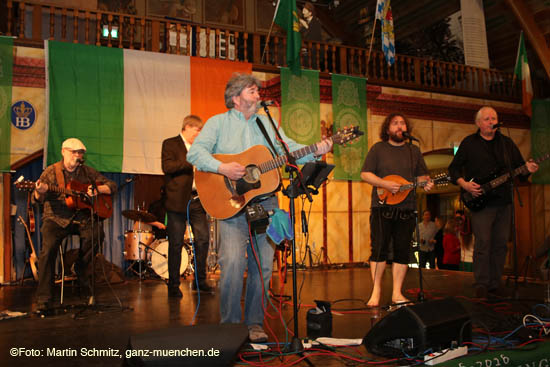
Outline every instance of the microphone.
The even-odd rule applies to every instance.
[[[80,166],[84,164],[85,160],[84,158],[78,158],[76,161],[76,163]]]
[[[406,131],[403,131],[402,134],[403,137],[405,138],[419,142],[420,142],[419,139],[416,138],[411,135]]]
[[[259,106],[264,107],[264,108],[275,104],[276,103],[272,100],[267,100],[265,101],[259,101],[258,104]]]
[[[492,128],[495,129],[505,126],[504,125],[503,123],[498,123],[494,125],[493,124]]]

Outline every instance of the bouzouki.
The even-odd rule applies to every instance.
[[[66,205],[71,209],[87,209],[92,208],[92,201],[94,211],[99,217],[103,219],[111,217],[113,211],[112,198],[110,194],[99,194],[93,199],[87,195],[87,192],[89,184],[84,184],[74,180],[67,183],[65,188],[52,184],[48,184],[48,191],[65,194]],[[21,190],[34,190],[36,183],[32,181],[20,179],[14,183],[16,187]],[[98,182],[95,184],[99,185],[102,184]]]
[[[286,163],[286,156],[280,156],[273,158],[269,149],[262,145],[257,145],[237,154],[212,154],[215,158],[223,163],[236,162],[246,167],[246,173],[240,180],[232,180],[219,173],[198,171],[195,172],[195,182],[202,205],[208,214],[217,219],[226,219],[235,215],[253,199],[260,196],[274,192],[278,189],[280,182],[280,175],[277,169]],[[358,137],[364,133],[356,126],[340,130],[330,138],[335,144],[344,144]],[[311,153],[315,153],[317,148],[315,143],[290,153],[294,158],[298,159]]]
[[[23,225],[25,229],[29,245],[31,252],[27,261],[29,262],[33,277],[35,281],[38,281],[38,270],[37,266],[38,258],[36,254],[32,240],[30,231],[29,227],[24,219],[20,216],[18,216],[18,221],[23,224]]]
[[[401,203],[407,197],[409,193],[415,186],[420,187],[424,187],[427,183],[427,181],[412,183],[408,181],[404,178],[398,175],[389,175],[382,178],[385,180],[389,180],[402,185],[396,193],[392,193],[384,188],[376,187],[376,191],[379,199],[379,204],[391,205],[395,205]],[[449,176],[445,174],[438,174],[435,178],[431,178],[435,185],[442,185],[447,184],[450,180]]]
[[[473,178],[469,181],[473,181],[481,185],[481,195],[475,197],[468,191],[461,189],[460,197],[465,206],[472,211],[478,211],[482,209],[486,206],[487,194],[494,189],[514,178],[519,175],[524,175],[529,173],[525,164],[513,170],[500,176],[493,175],[480,179]],[[533,161],[538,164],[550,158],[550,153],[546,153],[546,154]]]

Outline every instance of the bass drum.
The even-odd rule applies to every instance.
[[[168,239],[161,239],[154,242],[151,246],[152,249],[151,254],[151,267],[157,275],[164,279],[169,279],[168,264]],[[192,254],[191,250],[187,244],[184,244],[182,249],[180,271],[181,276],[193,272],[192,261]]]

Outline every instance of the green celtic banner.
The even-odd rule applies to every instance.
[[[532,156],[535,160],[536,159],[550,152],[550,101],[546,100],[532,100],[532,107],[531,132]],[[550,184],[550,160],[540,163],[539,170],[533,174],[532,182],[538,184]],[[527,159],[529,157],[523,157]]]
[[[13,39],[10,37],[0,37],[0,171],[10,171],[11,137],[11,115],[12,93],[12,76],[13,54]]]
[[[365,134],[358,139],[344,146],[334,145],[334,161],[336,166],[334,170],[334,179],[361,181],[360,174],[362,165],[367,149],[367,121],[366,88],[366,79],[341,75],[332,74],[332,78],[333,124],[333,131],[349,126],[358,126]]]
[[[301,76],[294,75],[288,68],[281,68],[281,84],[282,118],[281,125],[286,135],[301,144],[310,145],[320,140],[320,102],[319,75],[318,71],[310,70],[301,70]]]

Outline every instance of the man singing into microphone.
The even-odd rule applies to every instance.
[[[84,194],[90,197],[100,194],[113,194],[116,190],[116,184],[102,175],[94,169],[83,164],[86,148],[80,140],[75,138],[69,138],[63,142],[61,152],[62,160],[47,167],[38,179],[33,195],[33,200],[42,203],[44,207],[41,230],[42,236],[42,246],[39,258],[39,280],[37,294],[37,311],[44,313],[51,307],[54,279],[54,269],[59,247],[66,236],[75,234],[80,236],[80,247],[75,267],[77,273],[82,297],[88,297],[91,291],[90,276],[92,270],[88,268],[93,254],[92,246],[103,242],[104,235],[101,224],[97,217],[92,220],[90,209],[72,209],[67,206],[65,194],[58,193],[51,190],[55,187],[65,187],[71,180],[87,185],[87,190]]]
[[[488,294],[493,295],[501,293],[500,282],[507,252],[507,242],[510,231],[512,209],[512,196],[510,183],[503,184],[486,193],[482,191],[480,180],[493,174],[504,174],[510,170],[525,165],[524,175],[519,177],[525,181],[529,174],[538,170],[538,165],[532,161],[525,162],[516,144],[508,137],[501,134],[496,127],[500,126],[496,112],[492,107],[485,106],[478,111],[475,117],[475,122],[478,127],[477,132],[468,136],[462,141],[456,154],[449,167],[449,171],[452,182],[458,185],[464,190],[472,194],[474,198],[484,194],[485,207],[478,211],[472,212],[472,227],[475,237],[473,263],[475,294],[477,298],[486,298]]]
[[[390,249],[393,249],[393,259],[392,268],[393,284],[391,301],[396,304],[410,302],[402,293],[402,288],[411,254],[411,240],[415,224],[414,214],[416,201],[412,189],[403,201],[394,205],[387,205],[379,200],[376,188],[382,188],[394,194],[399,191],[401,184],[384,178],[389,175],[398,175],[410,182],[417,181],[427,181],[424,190],[428,191],[432,189],[434,184],[429,178],[426,164],[419,148],[415,145],[406,144],[405,135],[411,133],[411,125],[406,117],[399,113],[392,113],[386,117],[380,128],[380,141],[373,145],[367,154],[361,173],[361,179],[374,186],[372,193],[370,223],[371,227],[371,245],[370,266],[373,288],[367,306],[372,307],[380,306],[382,291],[382,281]]]

